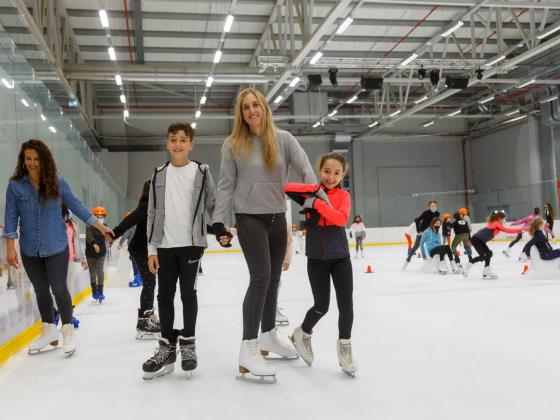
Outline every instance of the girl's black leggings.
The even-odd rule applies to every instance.
[[[472,237],[471,242],[472,246],[474,247],[478,254],[478,256],[472,259],[471,262],[473,264],[481,261],[485,261],[485,266],[489,266],[493,253],[488,247],[485,242],[479,239],[475,236],[476,237]]]

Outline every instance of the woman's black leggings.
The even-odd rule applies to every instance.
[[[302,324],[302,328],[304,332],[311,334],[314,327],[318,322],[327,312],[329,308],[330,294],[330,284],[331,276],[334,285],[339,313],[338,323],[340,339],[350,339],[353,322],[353,276],[350,258],[346,258],[334,260],[322,260],[309,258],[307,265],[308,275],[311,286],[314,299],[314,305],[308,311]]]
[[[449,260],[449,261],[453,261],[453,255],[451,249],[448,245],[441,245],[434,248],[430,251],[430,257],[434,257],[435,255],[439,255],[440,259],[440,261],[443,261],[446,255],[448,256]]]
[[[511,248],[516,244],[522,239],[522,233],[519,233],[513,241],[512,240],[508,246],[510,248]]]
[[[156,276],[148,270],[148,258],[149,257],[131,252],[130,256],[133,262],[136,266],[142,279],[143,284],[140,299],[140,309],[144,311],[152,309],[154,304],[154,298],[156,283]]]
[[[473,264],[484,260],[486,268],[490,263],[493,253],[488,247],[485,242],[479,239],[475,236],[476,237],[472,237],[471,242],[472,245],[478,253],[478,257],[473,258],[471,261]]]

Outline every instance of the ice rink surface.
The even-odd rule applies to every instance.
[[[310,368],[302,361],[275,361],[279,381],[274,385],[262,385],[235,380],[241,332],[241,305],[249,276],[241,253],[204,255],[204,274],[198,281],[199,311],[197,334],[198,368],[189,380],[181,370],[177,361],[175,373],[149,381],[142,380],[141,364],[152,355],[157,342],[134,340],[139,289],[107,287],[105,304],[100,305],[88,299],[75,311],[82,324],[76,332],[77,353],[67,360],[61,350],[29,357],[24,350],[0,368],[0,419],[172,419],[336,419],[477,420],[560,419],[560,327],[560,278],[548,280],[528,279],[520,274],[524,264],[502,256],[503,242],[491,245],[495,252],[493,267],[499,280],[481,280],[482,264],[477,264],[468,277],[420,273],[421,260],[414,258],[405,273],[400,270],[406,248],[399,246],[366,248],[366,259],[354,259],[354,310],[353,350],[359,368],[355,379],[341,373],[336,357],[337,311],[333,292],[330,311],[317,326],[312,337],[316,361]],[[306,258],[295,254],[291,268],[284,276],[279,300],[291,324],[280,329],[288,336],[313,302],[306,274]],[[375,273],[364,274],[369,263]],[[519,244],[513,253],[516,257],[522,248]],[[176,314],[181,314],[178,298]]]

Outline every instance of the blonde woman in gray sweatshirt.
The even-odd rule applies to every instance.
[[[278,288],[287,241],[286,218],[286,199],[283,189],[288,180],[288,169],[293,168],[305,183],[317,183],[313,169],[305,152],[298,142],[289,132],[277,129],[273,121],[271,110],[264,96],[256,89],[246,89],[239,94],[236,104],[233,131],[223,144],[220,177],[217,188],[216,204],[213,217],[215,234],[219,241],[228,235],[225,225],[232,205],[239,240],[250,274],[250,280],[243,304],[243,337],[239,357],[239,370],[244,376],[247,372],[263,381],[276,382],[275,368],[262,357],[271,352],[285,358],[297,358],[297,353],[289,341],[280,338],[275,326]],[[259,338],[259,325],[262,333]]]

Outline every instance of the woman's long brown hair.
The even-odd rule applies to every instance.
[[[25,151],[30,149],[36,151],[39,157],[40,165],[39,186],[38,193],[42,201],[49,199],[57,199],[60,195],[58,184],[58,173],[55,161],[49,148],[43,141],[36,139],[30,139],[22,144],[18,158],[17,165],[13,174],[10,180],[17,180],[28,174],[28,170],[25,166]]]

